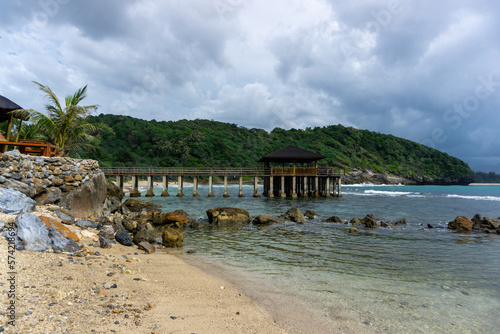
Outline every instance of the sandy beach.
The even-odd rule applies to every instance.
[[[152,254],[147,254],[136,247],[127,247],[116,244],[110,249],[101,249],[96,239],[90,238],[83,239],[78,243],[84,247],[84,256],[79,257],[64,253],[15,251],[15,284],[11,285],[7,280],[9,276],[7,240],[0,238],[0,251],[2,303],[5,307],[0,312],[0,324],[7,333],[222,333],[287,333],[278,326],[268,312],[225,280],[216,277],[188,264],[180,258],[185,250],[161,250]],[[6,297],[13,288],[15,292],[15,326],[4,326],[9,321],[7,308],[9,301]],[[1,214],[0,219],[9,222],[16,216]]]

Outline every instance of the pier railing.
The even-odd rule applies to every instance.
[[[128,176],[132,175],[141,176],[196,176],[267,176],[271,175],[276,176],[286,175],[309,176],[319,175],[320,176],[338,176],[343,174],[343,170],[323,167],[318,168],[314,167],[278,167],[262,168],[258,167],[254,168],[216,167],[100,167],[105,175],[119,175]]]

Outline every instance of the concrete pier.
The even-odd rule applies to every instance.
[[[209,177],[209,190],[208,197],[214,197],[213,192],[213,177],[211,174]]]
[[[193,178],[193,197],[199,197],[198,190],[198,178],[199,177],[195,176]]]
[[[176,196],[178,197],[182,197],[184,196],[183,189],[183,176],[179,175],[178,178],[178,182],[177,180],[178,186],[178,192]]]
[[[169,195],[168,190],[168,176],[164,175],[163,177],[162,186],[162,191],[161,196],[166,197],[170,196]]]
[[[141,195],[138,189],[138,177],[137,175],[133,175],[132,178],[132,190],[130,193],[130,197],[140,197]]]
[[[148,197],[153,197],[154,195],[153,186],[154,188],[153,179],[153,178],[150,174],[147,178],[147,192],[145,196]]]
[[[230,197],[227,191],[227,187],[228,183],[227,176],[224,176],[224,192],[223,197]]]

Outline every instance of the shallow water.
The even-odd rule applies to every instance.
[[[197,250],[196,256],[232,266],[257,280],[264,281],[290,296],[296,297],[333,322],[354,321],[367,332],[410,333],[497,333],[500,329],[500,235],[457,233],[446,229],[447,223],[459,215],[472,216],[477,213],[494,217],[500,216],[500,186],[381,186],[359,185],[343,187],[343,198],[292,199],[270,198],[251,198],[252,187],[245,187],[244,192],[248,197],[237,198],[238,186],[230,186],[230,198],[222,198],[222,187],[215,187],[216,198],[206,198],[207,188],[200,187],[200,198],[193,198],[189,188],[184,188],[185,197],[147,198],[162,205],[165,212],[183,208],[191,216],[206,219],[205,210],[218,206],[229,206],[247,209],[252,216],[263,213],[282,214],[294,205],[302,210],[315,210],[319,216],[302,224],[288,223],[263,227],[249,226],[241,231],[188,230],[185,235],[185,248]],[[406,219],[407,224],[397,228],[362,229],[356,234],[348,233],[349,225],[322,222],[334,214],[342,219],[363,218],[367,213],[386,220]],[[173,186],[169,193],[176,194]],[[435,227],[428,230],[427,223]]]

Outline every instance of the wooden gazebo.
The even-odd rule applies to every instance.
[[[281,197],[314,196],[330,196],[330,186],[333,185],[333,195],[340,195],[340,174],[336,173],[330,168],[318,168],[318,161],[327,158],[323,155],[291,145],[287,146],[265,156],[258,161],[265,164],[264,188],[264,196],[272,197],[277,196]],[[338,186],[338,191],[335,190]]]
[[[16,136],[15,140],[10,135],[12,128],[12,124],[14,118],[26,121],[29,118],[23,117],[22,113],[18,112],[11,112],[18,109],[22,109],[23,108],[9,99],[5,97],[0,95],[0,124],[8,120],[8,125],[6,135],[5,137],[6,141],[13,141],[17,141],[18,139]]]

